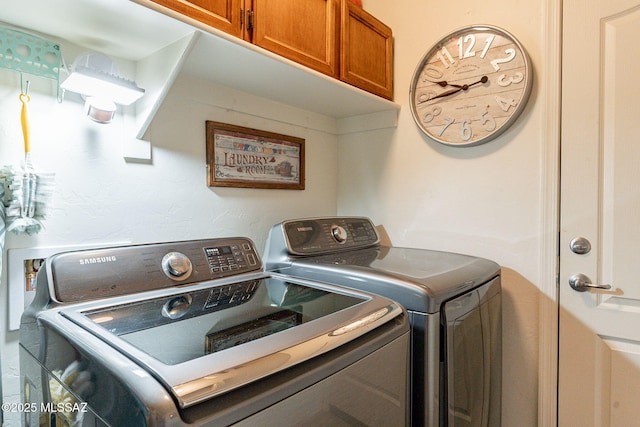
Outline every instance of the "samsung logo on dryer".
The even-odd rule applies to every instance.
[[[117,260],[116,256],[105,256],[103,257],[81,258],[79,261],[80,265],[96,264],[107,263],[116,262]]]

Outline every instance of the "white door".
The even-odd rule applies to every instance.
[[[559,426],[640,426],[640,82],[640,0],[564,0],[563,21],[562,137],[560,253],[559,412]],[[611,289],[587,288],[583,293],[572,289],[568,279],[579,273],[577,284],[611,285]],[[586,238],[578,241],[571,250],[571,240],[580,237]]]

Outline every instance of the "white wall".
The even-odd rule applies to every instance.
[[[492,259],[503,266],[504,363],[503,374],[503,426],[534,426],[538,424],[539,315],[540,301],[545,295],[539,288],[553,287],[554,277],[541,269],[549,255],[546,248],[547,207],[553,204],[553,188],[549,191],[547,180],[555,165],[549,165],[547,150],[558,141],[547,141],[547,129],[559,119],[547,116],[546,103],[548,98],[557,99],[557,93],[544,93],[547,82],[546,21],[554,2],[499,0],[484,2],[465,0],[451,2],[429,1],[392,2],[381,0],[365,0],[364,7],[393,28],[395,52],[395,102],[401,104],[398,127],[394,129],[341,136],[338,149],[340,158],[338,204],[339,214],[355,214],[368,216],[383,227],[393,245],[436,249],[465,253]],[[446,147],[430,140],[419,131],[411,115],[408,98],[410,81],[419,61],[432,44],[451,31],[470,24],[488,24],[500,26],[515,35],[528,51],[534,66],[534,85],[527,108],[512,128],[500,137],[482,146],[466,148]]]
[[[34,162],[39,169],[56,172],[56,191],[52,215],[46,220],[46,230],[34,236],[7,234],[6,249],[87,244],[95,245],[126,241],[138,243],[240,235],[250,237],[262,252],[270,226],[288,218],[319,215],[336,215],[337,166],[335,162],[337,150],[337,136],[313,129],[313,114],[300,113],[307,117],[304,127],[290,124],[292,117],[290,108],[270,101],[185,78],[179,78],[152,124],[150,131],[153,147],[151,164],[125,162],[122,156],[123,124],[121,119],[109,125],[96,124],[83,117],[81,100],[70,93],[61,105],[56,102],[50,83],[33,80],[31,91],[31,113]],[[212,120],[304,138],[306,153],[306,187],[305,191],[222,188],[208,188],[206,184],[205,120]],[[0,69],[0,165],[10,164],[19,165],[22,157],[22,137],[19,119],[20,104],[18,98],[20,83],[17,73]],[[2,352],[2,377],[5,401],[19,401],[18,332],[7,332],[7,294],[6,265],[4,265],[0,286],[0,340]],[[250,104],[252,112],[260,105],[278,120],[268,120],[240,112]],[[17,414],[6,414],[9,426],[18,426]]]

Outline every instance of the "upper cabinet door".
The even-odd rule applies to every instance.
[[[155,3],[168,8],[189,17],[237,37],[242,38],[244,30],[241,17],[244,12],[244,0],[193,0],[189,1],[183,0],[151,0]]]
[[[253,43],[270,51],[333,77],[338,77],[337,56],[338,19],[337,14],[339,0],[254,0],[253,7],[254,12],[253,21]]]
[[[349,0],[342,0],[341,10],[340,59],[340,79],[348,83],[391,100],[393,96],[393,42],[392,29]]]

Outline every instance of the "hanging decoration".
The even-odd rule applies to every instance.
[[[61,101],[59,77],[62,60],[59,45],[33,35],[6,28],[0,27],[0,68],[12,70],[20,73],[20,117],[24,146],[24,160],[20,169],[10,165],[0,168],[0,235],[0,250],[4,247],[5,231],[31,234],[38,233],[43,228],[42,221],[46,216],[53,188],[54,174],[36,172],[32,163],[29,106],[31,99],[29,92],[30,81],[24,79],[24,74],[55,80],[58,101]]]

